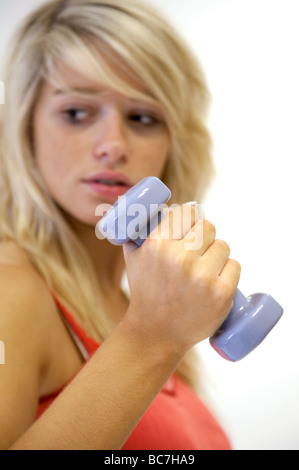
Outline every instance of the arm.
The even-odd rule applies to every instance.
[[[48,293],[43,284],[28,268],[1,266],[0,271],[0,338],[5,343],[6,363],[0,366],[0,449],[109,449],[120,448],[132,431],[154,398],[177,366],[177,359],[161,347],[154,352],[149,341],[146,345],[143,339],[136,337],[128,321],[121,323],[104,343],[99,350],[50,408],[38,421],[34,423],[38,402],[41,377],[49,361],[47,306]]]
[[[148,239],[140,249],[134,250],[128,244],[125,248],[125,257],[131,291],[131,305],[125,317],[88,363],[40,419],[36,422],[12,445],[10,449],[120,449],[138,422],[186,353],[196,343],[208,337],[216,331],[229,313],[239,279],[240,271],[238,263],[228,259],[229,247],[223,241],[216,241],[214,227],[205,222],[203,247],[195,252],[185,251],[180,240]],[[161,223],[161,231],[168,221],[166,216]]]
[[[21,434],[29,427],[34,420],[38,401],[40,372],[43,368],[45,360],[43,341],[44,337],[42,325],[42,313],[38,305],[41,298],[41,290],[37,288],[36,280],[30,271],[26,268],[7,266],[0,266],[0,337],[5,345],[5,364],[0,366],[0,414],[1,418],[0,435],[0,449],[6,449]]]
[[[117,449],[121,448],[151,403],[177,366],[180,358],[161,348],[154,351],[149,342],[146,344],[135,336],[126,322],[122,322],[99,349],[78,375],[37,422],[11,447],[12,450],[21,449],[68,449],[111,449]]]

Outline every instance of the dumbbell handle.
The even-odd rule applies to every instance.
[[[264,339],[280,319],[283,313],[283,309],[274,298],[267,294],[258,293],[247,297],[237,289],[234,299],[234,305],[226,320],[215,334],[210,339],[210,345],[224,358],[233,362],[240,360],[256,348]],[[141,181],[127,192],[104,216],[97,225],[97,231],[112,243],[118,246],[132,240],[140,247],[150,233],[161,221],[163,213],[160,209],[169,199],[171,195],[170,191],[158,178],[148,177]],[[141,216],[140,220],[136,223],[135,203],[145,211]]]

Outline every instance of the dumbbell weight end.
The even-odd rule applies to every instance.
[[[219,329],[210,339],[210,344],[221,356],[229,361],[234,362],[241,360],[251,352],[264,340],[280,319],[283,313],[282,307],[273,297],[268,294],[259,293],[253,294],[247,298],[238,289],[234,298],[234,305],[228,317]]]

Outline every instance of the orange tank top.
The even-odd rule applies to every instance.
[[[230,442],[220,425],[202,401],[175,373],[152,403],[124,445],[122,450],[231,450]],[[70,331],[78,345],[86,351],[86,361],[90,358],[100,345],[86,334],[67,310],[52,293],[55,301]],[[57,397],[63,389],[51,395],[40,399],[36,419],[38,419]]]

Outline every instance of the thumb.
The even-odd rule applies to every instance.
[[[123,246],[123,252],[126,265],[131,255],[138,247],[134,242],[131,241],[126,243]]]

